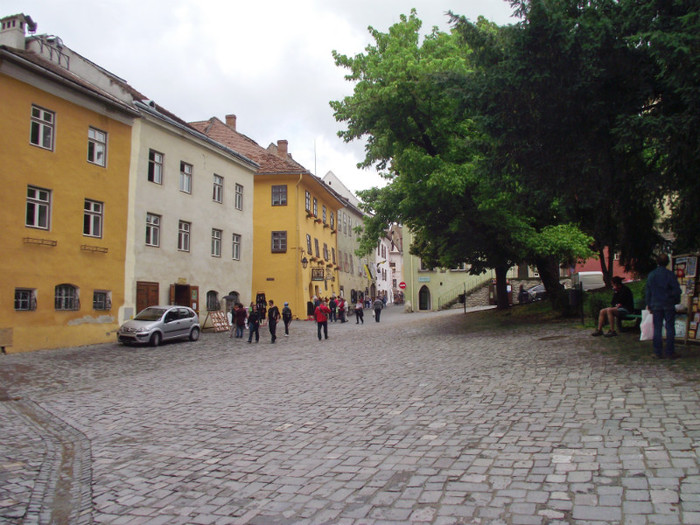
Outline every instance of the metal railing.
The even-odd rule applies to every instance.
[[[440,295],[437,300],[437,310],[441,309],[450,302],[454,302],[458,299],[459,295],[464,293],[468,294],[478,288],[489,282],[493,278],[489,272],[479,275],[465,275],[463,282]]]

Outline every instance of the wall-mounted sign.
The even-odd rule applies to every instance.
[[[325,279],[325,272],[324,268],[312,268],[311,279],[313,281],[324,281]]]
[[[423,277],[418,277],[418,282],[430,282],[430,277],[425,276]]]

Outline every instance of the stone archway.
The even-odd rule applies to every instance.
[[[419,310],[431,310],[431,296],[429,288],[423,284],[419,291]]]

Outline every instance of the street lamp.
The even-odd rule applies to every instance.
[[[308,260],[305,256],[305,254],[304,249],[301,249],[301,257],[302,255],[301,261],[300,261],[303,268],[304,269],[306,269],[308,265]]]

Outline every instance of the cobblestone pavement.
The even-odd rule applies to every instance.
[[[264,326],[259,344],[229,338],[227,334],[207,333],[197,342],[167,344],[157,348],[105,345],[0,356],[0,523],[226,524],[340,523],[345,524],[420,523],[540,524],[551,523],[623,523],[627,524],[700,523],[700,478],[698,454],[700,439],[699,384],[682,375],[675,364],[648,359],[626,362],[592,348],[606,344],[571,326],[529,327],[491,333],[469,329],[469,317],[458,311],[406,314],[390,306],[377,324],[366,314],[364,325],[331,323],[328,341],[317,341],[313,323],[294,321],[291,334],[272,345]]]

